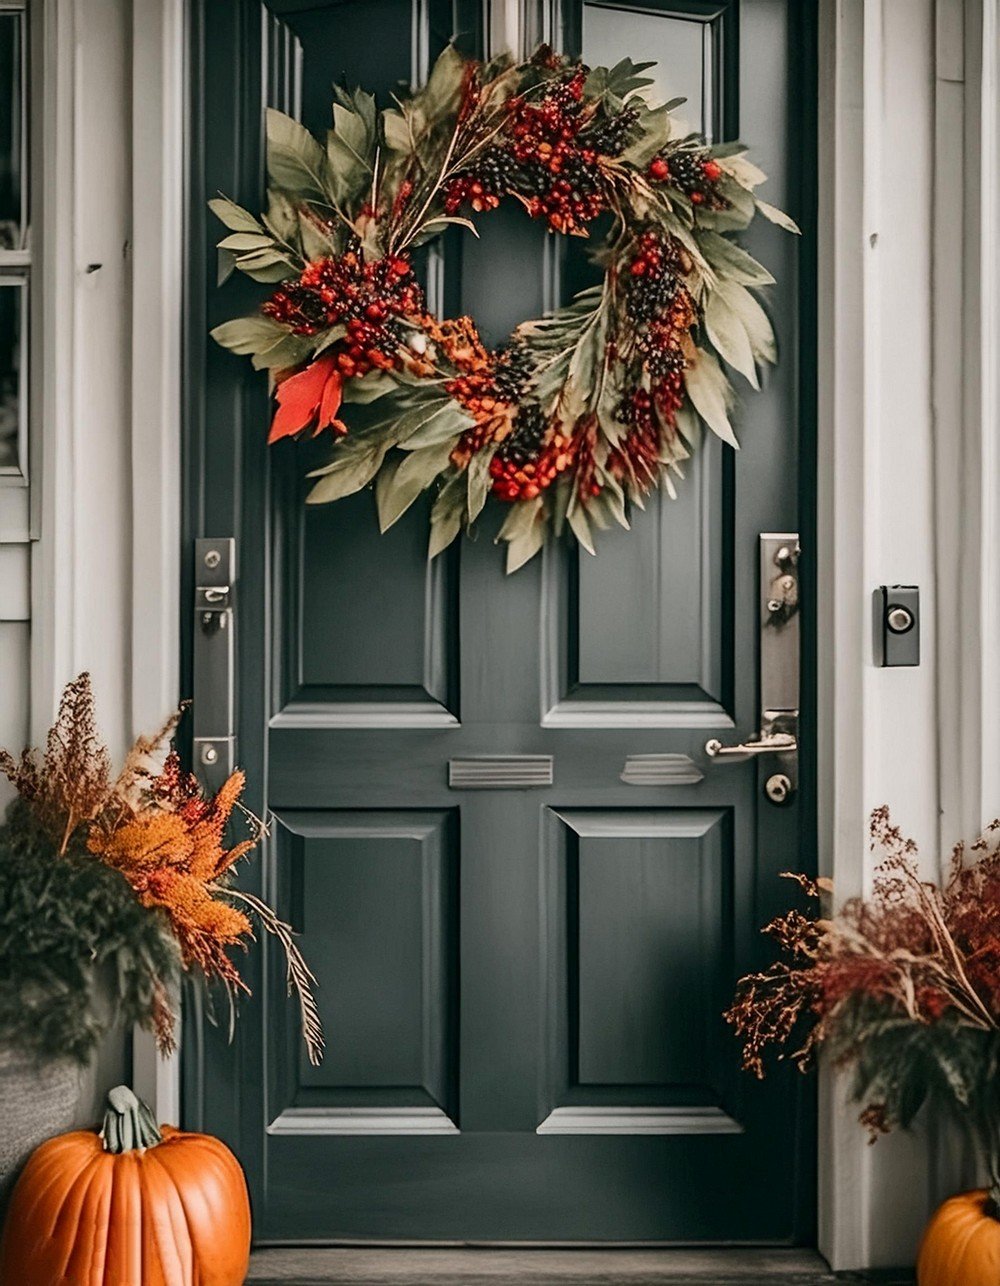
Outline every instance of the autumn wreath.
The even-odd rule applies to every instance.
[[[331,462],[316,472],[310,503],[333,501],[373,483],[383,531],[428,488],[434,488],[429,554],[433,557],[478,517],[491,493],[510,506],[499,537],[508,543],[507,571],[521,566],[566,525],[592,553],[592,526],[628,525],[628,509],[662,482],[668,490],[699,435],[699,420],[732,446],[731,387],[719,357],[757,387],[757,364],[776,360],[772,326],[751,291],[774,279],[727,234],[747,228],[757,211],[794,232],[791,220],[753,195],[764,176],[735,144],[709,147],[699,135],[672,135],[670,114],[682,100],[655,106],[646,96],[648,62],[591,69],[542,47],[526,62],[468,60],[448,46],[422,89],[381,112],[369,93],[334,88],[333,127],[323,145],[291,118],[271,110],[267,123],[268,210],[260,220],[222,196],[210,205],[230,232],[220,243],[222,279],[234,268],[277,288],[255,315],[226,322],[212,331],[217,342],[270,371],[277,405],[269,440],[330,429],[335,439]],[[470,216],[491,210],[511,197],[554,232],[583,238],[598,217],[609,215],[610,230],[593,251],[604,280],[549,316],[521,323],[503,347],[487,350],[472,318],[440,319],[428,312],[411,253],[455,223],[475,232]]]

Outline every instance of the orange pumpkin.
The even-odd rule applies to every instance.
[[[0,1256],[0,1282],[5,1286],[188,1286],[242,1286],[247,1273],[251,1231],[249,1202],[243,1171],[233,1154],[217,1139],[164,1126],[160,1131],[148,1109],[126,1086],[111,1091],[103,1131],[77,1131],[53,1138],[36,1149],[20,1176],[11,1199]]]
[[[1000,1286],[1000,1222],[995,1215],[996,1207],[988,1191],[980,1189],[959,1194],[945,1201],[933,1215],[925,1230],[918,1257],[917,1272],[918,1286]]]

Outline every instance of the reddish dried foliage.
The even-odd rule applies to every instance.
[[[943,886],[922,880],[918,874],[916,845],[892,824],[886,806],[872,813],[871,846],[886,855],[876,870],[871,898],[850,900],[832,920],[791,911],[774,919],[763,931],[778,943],[782,957],[767,970],[743,978],[726,1017],[744,1042],[743,1067],[762,1077],[767,1049],[792,1045],[791,1060],[804,1071],[818,1046],[831,1040],[844,1063],[855,1059],[865,1039],[865,1027],[856,1028],[857,1002],[867,1002],[873,1025],[889,1015],[926,1027],[943,1021],[985,1032],[1000,1030],[1000,822],[994,822],[969,849],[956,845]],[[812,899],[830,890],[800,876],[792,876]],[[863,1117],[870,1128],[881,1129],[879,1103],[868,1104]]]

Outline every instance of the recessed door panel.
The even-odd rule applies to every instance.
[[[601,1],[582,5],[582,45],[591,64],[612,66],[623,58],[657,63],[647,74],[655,82],[648,92],[662,102],[682,97],[687,100],[677,114],[683,125],[712,139],[718,138],[722,120],[723,77],[727,66],[734,67],[738,6],[730,4],[657,0],[639,5]]]
[[[306,489],[297,476],[303,465],[302,453],[291,450],[277,462],[290,495],[280,509],[281,537],[275,594],[286,607],[275,623],[275,647],[283,675],[279,720],[391,725],[410,719],[454,723],[458,716],[457,552],[452,550],[430,564],[425,555],[430,500],[421,500],[385,536],[380,535],[371,494],[365,491],[328,507],[305,504]]]
[[[702,814],[633,812],[568,818],[576,831],[576,939],[577,1075],[579,1085],[673,1085],[708,1091],[716,1074],[719,1002],[724,1002],[731,950],[731,877],[722,830],[725,817],[713,811]]]

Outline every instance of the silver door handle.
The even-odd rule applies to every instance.
[[[724,762],[742,762],[750,758],[768,754],[796,754],[798,749],[797,738],[792,733],[774,732],[734,745],[724,745],[719,739],[710,739],[704,746],[706,755],[712,760]]]

